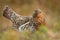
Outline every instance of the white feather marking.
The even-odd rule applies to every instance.
[[[19,31],[22,32],[24,31],[22,28],[26,27],[24,26],[30,23],[28,22],[20,26],[19,27]]]

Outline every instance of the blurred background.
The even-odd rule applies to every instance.
[[[60,40],[60,0],[0,0],[0,40]],[[6,5],[7,5],[17,13],[24,16],[28,16],[32,15],[33,11],[36,9],[40,9],[44,12],[46,13],[46,26],[40,28],[40,30],[33,34],[29,33],[27,33],[27,32],[22,34],[22,33],[19,32],[14,30],[15,29],[9,28],[12,27],[12,22],[9,20],[3,17],[3,10]],[[56,35],[56,37],[51,37],[51,35],[54,36]],[[5,29],[6,29],[6,30],[5,31]],[[50,30],[51,30],[51,31],[50,32]]]

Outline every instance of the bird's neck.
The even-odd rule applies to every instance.
[[[37,18],[31,18],[31,20],[30,20],[32,24],[33,24],[36,29],[38,29],[39,25],[42,25],[38,22]]]

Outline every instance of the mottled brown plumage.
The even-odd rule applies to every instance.
[[[16,13],[11,9],[7,6],[7,8],[6,6],[3,12],[3,16],[9,19],[10,21],[11,19],[11,23],[12,22],[14,27],[20,31],[23,31],[27,29],[31,31],[36,31],[34,30],[38,29],[38,25],[42,25],[41,24],[45,25],[45,18],[42,17],[41,14],[42,11],[40,10],[35,10],[33,15],[29,17],[27,16],[22,16]]]

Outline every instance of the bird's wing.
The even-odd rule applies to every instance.
[[[28,22],[27,22],[24,24],[20,26],[19,27],[19,31],[22,32],[26,31],[27,30],[31,32],[34,32],[35,30],[35,28],[33,24],[32,25],[30,21]]]
[[[29,20],[29,18],[24,16],[22,16],[13,11],[12,9],[7,6],[6,6],[3,12],[3,16],[12,21],[15,27],[16,24],[17,27],[23,24]]]
[[[26,28],[28,29],[29,27],[29,22],[28,22],[20,26],[19,27],[19,31],[22,32],[27,29]]]

